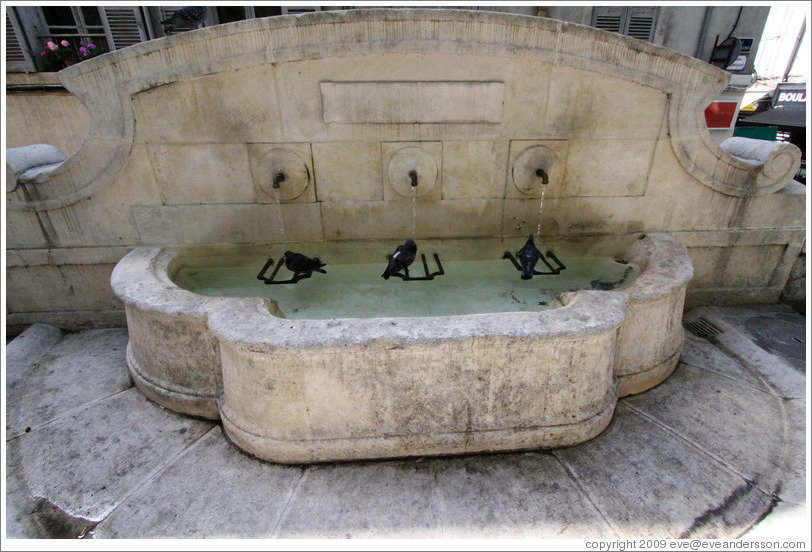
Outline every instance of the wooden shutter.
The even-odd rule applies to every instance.
[[[648,41],[652,40],[659,8],[653,7],[632,7],[630,10],[627,35],[641,40]]]
[[[625,35],[645,41],[652,41],[659,11],[659,7],[635,7],[601,6],[593,8],[593,21],[592,26],[600,29]]]
[[[282,15],[290,14],[309,13],[309,12],[322,11],[322,8],[319,6],[281,6]]]
[[[17,34],[19,27],[12,19],[10,12],[10,8],[7,8],[6,13],[5,63],[7,71],[21,71],[23,72],[34,71],[34,65],[28,54],[21,45],[23,44],[22,35]]]
[[[100,7],[101,13],[111,50],[117,50],[148,40],[141,15],[138,7]]]
[[[603,30],[622,34],[623,28],[623,7],[609,6],[594,7],[593,18],[593,27]]]

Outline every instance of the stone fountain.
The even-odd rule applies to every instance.
[[[195,416],[220,418],[232,442],[263,459],[290,463],[539,448],[574,444],[595,437],[610,422],[618,396],[645,391],[668,377],[680,356],[684,303],[775,301],[803,242],[803,187],[792,181],[801,155],[793,145],[733,139],[717,146],[704,125],[703,110],[726,85],[728,74],[703,62],[633,39],[545,18],[449,10],[357,10],[259,19],[221,25],[141,44],[67,68],[59,78],[93,112],[89,135],[74,156],[40,164],[15,151],[7,164],[10,243],[24,243],[23,229],[41,227],[54,259],[77,255],[80,267],[118,264],[112,274],[113,301],[123,302],[129,331],[128,363],[134,380],[146,395],[170,409]],[[329,264],[377,263],[409,234],[448,262],[499,259],[533,232],[567,264],[566,253],[601,256],[634,266],[638,276],[614,288],[567,290],[544,309],[445,316],[291,318],[266,285],[264,296],[218,297],[186,290],[176,281],[182,272],[237,265],[287,250],[308,251]],[[83,263],[94,245],[107,257]],[[294,285],[318,285],[322,275]]]

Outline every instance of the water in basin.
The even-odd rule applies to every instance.
[[[174,276],[175,283],[184,289],[208,296],[243,297],[272,297],[285,317],[293,319],[371,318],[376,317],[423,317],[541,310],[559,306],[555,298],[562,292],[586,289],[615,289],[631,282],[639,272],[638,267],[606,257],[582,257],[562,258],[567,267],[560,275],[535,276],[529,280],[520,280],[520,274],[508,260],[442,261],[445,274],[428,281],[404,281],[396,277],[386,280],[380,277],[386,263],[352,264],[331,264],[328,259],[327,274],[314,273],[311,278],[300,280],[297,284],[267,285],[256,277],[266,259],[260,258],[226,267],[199,268],[181,268]],[[423,268],[419,256],[410,269],[411,276],[423,276]],[[283,266],[277,279],[287,279],[291,275]],[[435,270],[433,258],[427,255],[430,271]],[[546,270],[540,262],[536,270]]]

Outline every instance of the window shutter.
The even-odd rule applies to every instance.
[[[118,50],[138,43],[146,40],[147,38],[143,22],[138,12],[138,8],[130,7],[101,7],[100,9],[108,36],[108,40],[112,50]]]
[[[602,6],[594,8],[593,26],[599,29],[622,34],[623,30],[623,8],[614,6]]]
[[[646,41],[652,41],[659,11],[659,7],[635,7],[601,6],[593,8],[593,19],[592,26],[599,29],[624,35]]]
[[[281,9],[283,15],[290,14],[308,13],[318,11],[322,11],[322,8],[319,6],[282,6]]]
[[[652,41],[657,16],[658,8],[654,7],[632,7],[630,13],[628,30],[627,35],[645,41]]]
[[[5,50],[5,63],[7,70],[14,71],[34,71],[33,61],[29,57],[21,44],[22,35],[18,36],[16,27],[13,22],[8,8],[6,12],[6,27]]]

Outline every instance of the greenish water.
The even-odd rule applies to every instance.
[[[315,273],[295,284],[268,285],[256,278],[266,259],[258,259],[255,264],[226,267],[181,269],[173,280],[180,287],[203,295],[235,297],[271,297],[288,319],[370,318],[375,317],[418,317],[540,310],[557,306],[555,299],[561,292],[585,289],[610,289],[626,284],[638,275],[637,268],[607,258],[581,257],[561,259],[568,268],[558,275],[535,276],[529,280],[520,280],[520,274],[508,260],[464,261],[442,262],[445,274],[428,281],[404,281],[395,276],[385,281],[381,276],[386,266],[386,262],[371,264],[338,264],[325,266],[326,274]],[[425,275],[419,255],[409,272],[412,277]],[[293,275],[283,266],[277,275],[276,280],[288,279]],[[433,256],[425,255],[430,272],[436,270]],[[540,261],[537,270],[547,270]],[[264,275],[270,278],[273,266]]]

